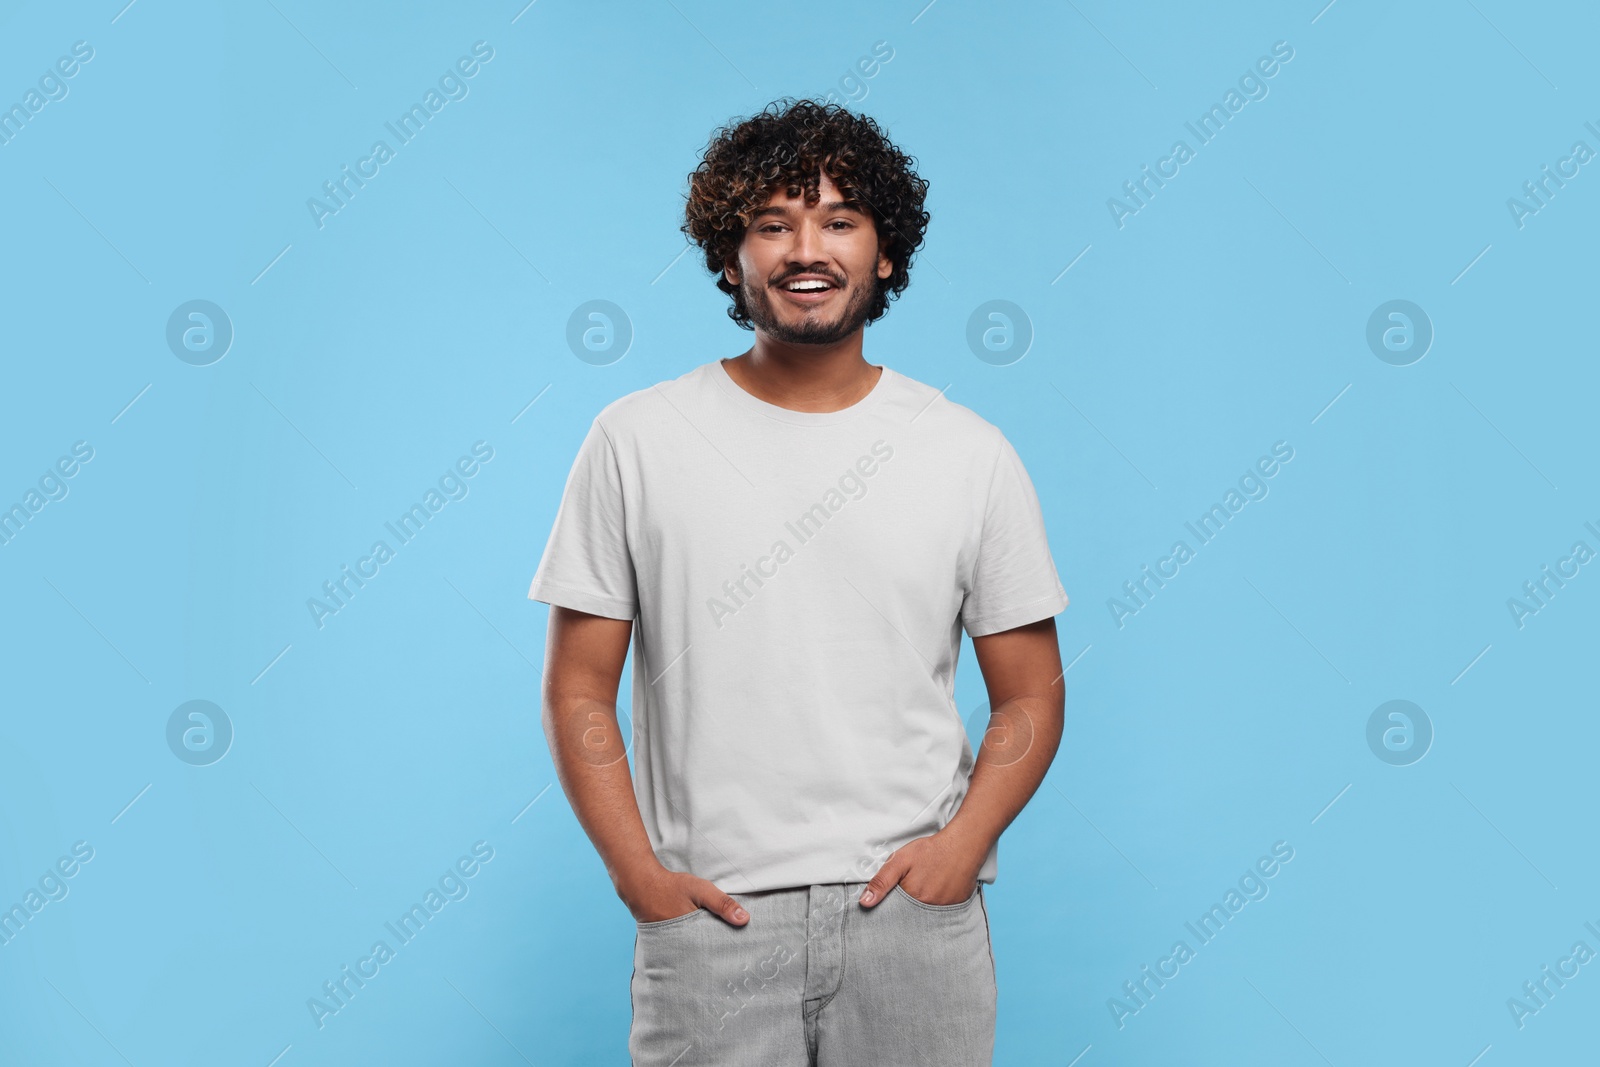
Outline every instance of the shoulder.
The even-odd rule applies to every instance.
[[[919,431],[945,439],[969,454],[978,453],[983,459],[992,460],[1006,445],[1006,438],[1000,428],[969,407],[950,399],[944,390],[895,371],[894,389],[887,401],[893,418],[906,423]]]
[[[695,367],[676,378],[664,380],[628,393],[612,401],[600,410],[594,421],[607,436],[614,441],[643,434],[677,412],[696,407],[702,402],[705,392],[714,386],[709,377],[711,364],[707,363]]]

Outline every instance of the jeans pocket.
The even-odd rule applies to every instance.
[[[928,911],[949,913],[961,911],[970,908],[979,897],[981,890],[981,884],[975,887],[971,895],[964,901],[951,904],[937,905],[924,902],[914,897],[897,883],[892,889],[890,893],[898,893],[905,899],[917,907]]]
[[[636,927],[639,932],[651,931],[668,927],[685,924],[701,916],[710,914],[706,908],[696,907],[692,912],[662,920],[647,922],[636,921]]]

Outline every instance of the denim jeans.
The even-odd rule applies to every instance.
[[[997,992],[982,885],[964,903],[927,905],[896,886],[874,908],[864,908],[858,903],[865,881],[732,894],[751,917],[743,927],[734,927],[705,909],[657,922],[638,923],[631,986],[633,1017],[628,1046],[635,1067],[989,1067],[992,1061]]]

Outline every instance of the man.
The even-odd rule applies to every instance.
[[[729,316],[755,332],[750,350],[616,400],[597,415],[578,454],[529,597],[551,604],[542,722],[564,790],[637,924],[629,1047],[635,1065],[886,1067],[991,1063],[997,997],[982,883],[995,879],[997,839],[1041,783],[1062,735],[1063,684],[1053,617],[1066,606],[1030,479],[1001,431],[931,387],[862,358],[863,331],[905,287],[927,224],[924,182],[871,119],[806,100],[719,130],[690,181],[685,229],[732,300]],[[976,761],[952,695],[962,626],[972,638],[994,711]],[[633,780],[614,702],[632,636]]]

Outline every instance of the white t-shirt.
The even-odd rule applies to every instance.
[[[848,409],[819,413],[794,411],[757,399],[713,360],[675,379],[623,396],[600,411],[579,449],[529,598],[634,623],[632,672],[633,778],[644,826],[659,861],[737,892],[869,879],[893,849],[945,826],[965,795],[974,756],[952,694],[962,628],[979,637],[1056,615],[1069,603],[1054,566],[1034,488],[1013,447],[995,426],[930,387],[885,367],[871,393]],[[997,855],[990,850],[979,880],[994,881]]]

